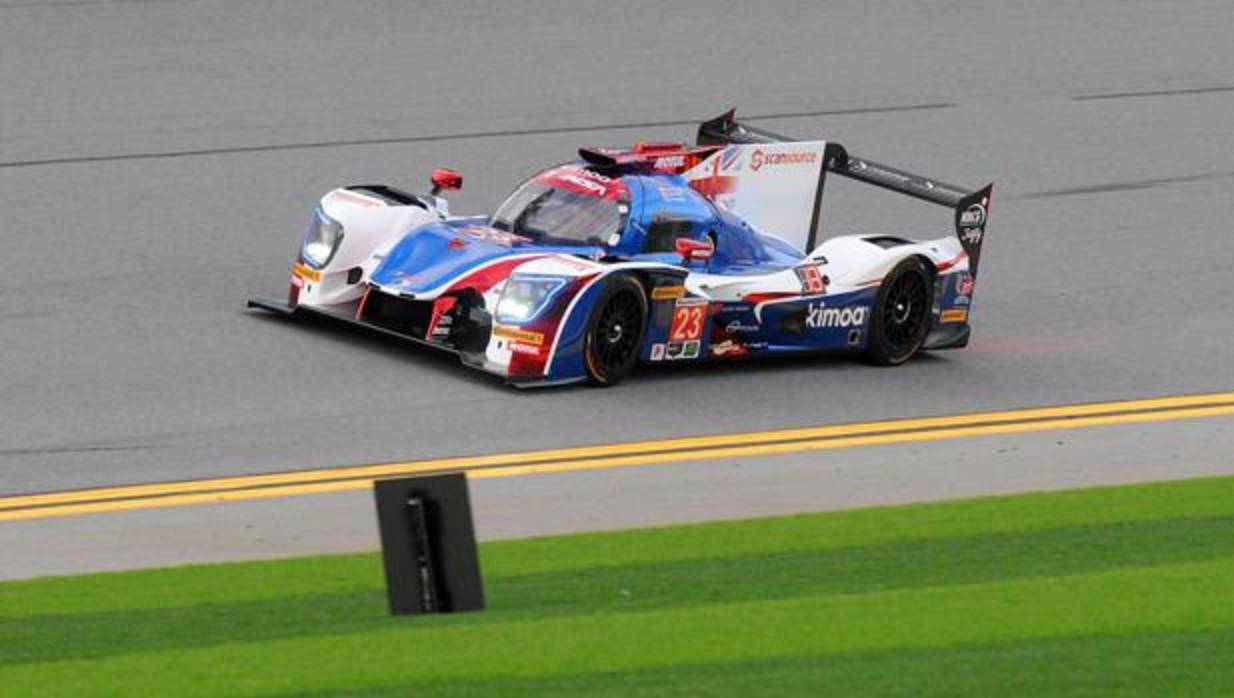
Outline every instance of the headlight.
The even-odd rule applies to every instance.
[[[343,238],[343,230],[341,225],[318,209],[309,225],[305,235],[301,250],[301,258],[311,266],[318,269],[324,268],[331,260],[337,251]]]
[[[559,277],[535,276],[517,276],[508,280],[497,305],[495,316],[497,321],[504,324],[522,324],[532,320],[547,307],[555,296],[566,284],[567,279]]]

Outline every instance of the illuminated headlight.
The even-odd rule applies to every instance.
[[[497,321],[504,324],[519,324],[531,321],[548,306],[557,293],[566,285],[567,280],[560,277],[534,276],[517,276],[508,280],[497,305],[495,316]]]
[[[343,230],[341,225],[318,209],[309,225],[305,235],[301,250],[301,258],[311,266],[318,269],[324,268],[331,260],[337,251],[343,238]]]

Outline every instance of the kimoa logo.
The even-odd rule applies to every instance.
[[[813,329],[858,327],[864,325],[869,308],[862,306],[849,306],[840,308],[828,307],[822,303],[812,303],[807,306],[806,326]]]

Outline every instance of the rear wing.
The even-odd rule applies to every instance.
[[[975,191],[851,155],[839,143],[827,142],[824,153],[823,173],[819,180],[809,248],[816,242],[823,178],[829,172],[950,208],[954,211],[954,225],[956,234],[969,259],[969,273],[976,277],[994,183]],[[722,145],[769,144],[793,142],[798,140],[736,122],[734,109],[700,125],[697,141],[699,145]]]

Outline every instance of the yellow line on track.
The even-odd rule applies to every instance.
[[[369,487],[374,479],[447,471],[465,471],[473,478],[501,477],[739,457],[774,455],[822,450],[1111,425],[1153,422],[1234,414],[1234,393],[1209,394],[1084,404],[756,432],[623,443],[583,447],[347,467],[23,495],[0,498],[0,522],[128,510],[281,497],[353,490]]]

